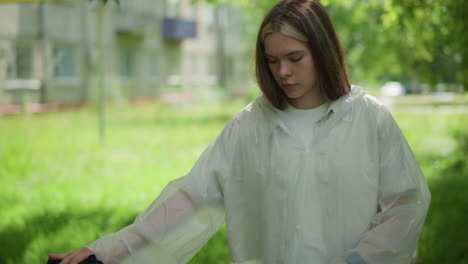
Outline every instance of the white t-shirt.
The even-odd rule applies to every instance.
[[[323,118],[328,108],[329,103],[325,103],[313,109],[298,109],[293,106],[288,104],[284,112],[286,116],[286,122],[288,126],[292,131],[296,135],[300,141],[302,141],[305,147],[309,147],[309,145],[313,138],[317,122],[322,118]]]

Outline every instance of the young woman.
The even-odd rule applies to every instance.
[[[229,245],[232,263],[293,264],[345,264],[408,264],[414,259],[418,237],[428,210],[430,194],[421,171],[403,135],[390,113],[381,103],[358,87],[350,85],[341,47],[331,22],[324,8],[315,0],[285,0],[280,2],[268,13],[260,27],[256,49],[256,75],[262,94],[232,119],[217,138],[205,151],[189,174],[170,183],[148,209],[141,213],[132,225],[99,239],[79,251],[49,257],[63,259],[61,264],[75,264],[92,254],[105,263],[167,264],[188,262],[192,257],[226,220]]]

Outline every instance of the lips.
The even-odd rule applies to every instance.
[[[297,86],[297,84],[292,84],[286,83],[288,84],[284,84],[282,85],[284,89],[289,89],[293,88]]]

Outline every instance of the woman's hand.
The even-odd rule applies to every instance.
[[[49,258],[52,259],[59,259],[63,260],[58,264],[78,264],[82,261],[88,258],[89,256],[94,254],[93,251],[85,247],[81,249],[73,252],[61,254],[48,254]]]

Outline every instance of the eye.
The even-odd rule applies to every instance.
[[[296,58],[290,58],[290,61],[293,62],[298,62],[304,57],[300,57]]]

